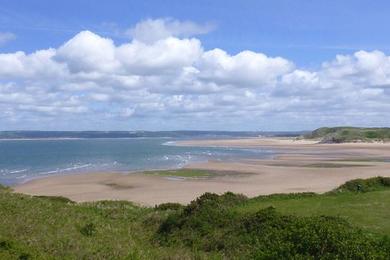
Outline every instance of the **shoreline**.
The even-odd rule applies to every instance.
[[[214,172],[221,172],[226,174],[215,174],[207,178],[199,178],[159,176],[145,174],[141,172],[123,173],[86,173],[44,177],[13,186],[15,191],[32,195],[63,196],[78,202],[102,200],[128,200],[144,206],[153,206],[157,204],[168,202],[175,202],[186,204],[197,197],[206,192],[222,193],[228,191],[239,193],[252,197],[276,193],[316,192],[321,193],[331,190],[351,179],[381,176],[390,177],[390,148],[390,144],[366,143],[334,144],[321,144],[288,138],[247,138],[243,139],[178,141],[175,145],[206,146],[220,146],[250,148],[274,148],[281,151],[272,159],[243,159],[231,162],[223,161],[211,161],[204,163],[193,163],[181,169],[196,169]]]

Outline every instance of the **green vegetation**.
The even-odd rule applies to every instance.
[[[362,142],[385,141],[390,141],[390,128],[368,128],[346,127],[334,127],[332,128],[324,127],[315,130],[308,134],[304,135],[305,138],[310,139],[320,139],[324,143],[332,143],[355,142]]]
[[[180,169],[176,170],[167,170],[151,171],[147,171],[142,173],[156,175],[160,176],[173,177],[195,178],[198,177],[210,177],[214,174],[211,171],[194,169]]]
[[[157,210],[178,210],[183,208],[184,206],[182,204],[178,203],[163,203],[159,205],[156,205],[155,208]]]
[[[354,167],[366,167],[371,165],[363,164],[355,164],[337,163],[311,163],[313,164],[309,164],[303,165],[303,167],[314,168],[337,168]]]
[[[165,203],[152,208],[139,207],[130,202],[122,201],[104,201],[92,203],[75,203],[63,197],[34,197],[15,193],[0,186],[0,259],[142,259],[292,259],[390,259],[390,178],[377,177],[366,180],[356,180],[348,182],[333,191],[322,195],[311,193],[269,195],[249,199],[242,195],[227,193],[220,195],[206,193],[186,206],[175,203]]]
[[[8,187],[1,184],[0,185],[0,192],[5,191],[10,191],[12,190]]]
[[[354,192],[363,192],[374,191],[383,190],[387,188],[390,188],[390,178],[382,177],[374,177],[376,178],[364,179],[357,179],[349,181],[339,187],[334,191],[337,192],[343,192],[347,191]]]
[[[374,238],[355,228],[346,221],[340,217],[318,216],[302,217],[278,213],[272,206],[250,214],[236,214],[230,209],[245,202],[245,197],[229,193],[220,196],[213,194],[205,194],[193,202],[182,211],[171,215],[159,228],[157,238],[163,245],[172,246],[182,246],[208,252],[220,252],[229,258],[239,257],[243,259],[302,259],[306,258],[343,259],[351,259],[386,258],[390,252],[389,242],[386,238],[380,239]]]

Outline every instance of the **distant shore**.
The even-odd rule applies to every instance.
[[[319,144],[315,141],[299,140],[293,138],[247,138],[243,139],[231,139],[180,141],[175,145],[198,146],[213,146],[255,148],[273,148],[280,151],[275,158],[271,160],[249,159],[232,162],[214,161],[189,165],[185,168],[211,171],[210,176],[200,178],[194,177],[182,177],[153,175],[140,173],[123,174],[113,173],[96,173],[55,176],[34,180],[15,186],[14,191],[34,195],[64,196],[76,201],[117,200],[129,200],[144,205],[154,205],[166,202],[177,202],[185,204],[205,192],[222,193],[228,191],[245,194],[250,197],[267,194],[278,193],[305,192],[316,192],[321,193],[331,190],[349,180],[359,178],[367,178],[377,176],[390,176],[390,143],[374,143]],[[213,174],[213,172],[224,173],[226,174]]]

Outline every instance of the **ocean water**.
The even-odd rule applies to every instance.
[[[190,147],[174,146],[174,139],[160,138],[139,138],[119,139],[85,139],[29,140],[0,140],[0,183],[6,185],[12,185],[36,178],[53,175],[60,175],[73,173],[96,172],[127,172],[143,170],[180,168],[190,163],[212,160],[236,160],[242,158],[269,158],[275,153],[271,150],[261,149],[247,149],[215,147]]]

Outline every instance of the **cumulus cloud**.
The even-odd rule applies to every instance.
[[[42,128],[42,124],[53,129],[127,129],[131,128],[166,129],[183,128],[206,129],[299,129],[316,127],[322,125],[348,124],[389,125],[386,119],[390,109],[390,57],[380,51],[360,51],[347,55],[338,55],[332,60],[324,62],[317,71],[299,68],[291,61],[282,57],[271,57],[266,54],[247,50],[232,55],[221,49],[205,50],[200,40],[189,36],[208,31],[204,28],[189,22],[182,23],[175,20],[158,19],[143,21],[135,26],[133,40],[117,46],[112,39],[103,37],[89,31],[80,32],[59,47],[27,53],[21,51],[13,53],[0,53],[0,124],[4,129],[19,128]],[[142,31],[159,32],[153,39],[143,38]],[[365,122],[361,121],[363,115],[370,115]]]
[[[141,42],[135,41],[131,43],[122,45],[117,48],[117,57],[123,66],[123,68],[127,73],[145,75],[149,74],[153,75],[180,70],[184,67],[192,65],[198,59],[202,52],[202,49],[200,41],[196,39],[181,39],[170,37],[162,39],[151,44],[146,44]]]
[[[220,49],[215,49],[210,51],[205,52],[199,62],[199,68],[202,68],[200,77],[221,84],[232,84],[237,86],[246,87],[250,86],[259,87],[270,84],[275,84],[278,77],[292,70],[293,64],[289,61],[280,57],[268,57],[264,54],[250,51],[244,51],[232,56]]]
[[[59,48],[56,53],[55,58],[57,61],[62,62],[67,65],[68,69],[73,73],[84,72],[111,72],[117,70],[119,65],[115,55],[115,48],[113,40],[101,37],[89,31],[82,31]]]
[[[191,21],[180,21],[170,18],[163,18],[161,19],[147,19],[137,23],[134,27],[127,31],[127,34],[134,38],[133,39],[147,43],[151,43],[158,40],[163,39],[170,37],[188,37],[207,33],[215,29],[215,24],[210,23],[202,24],[198,24]]]

